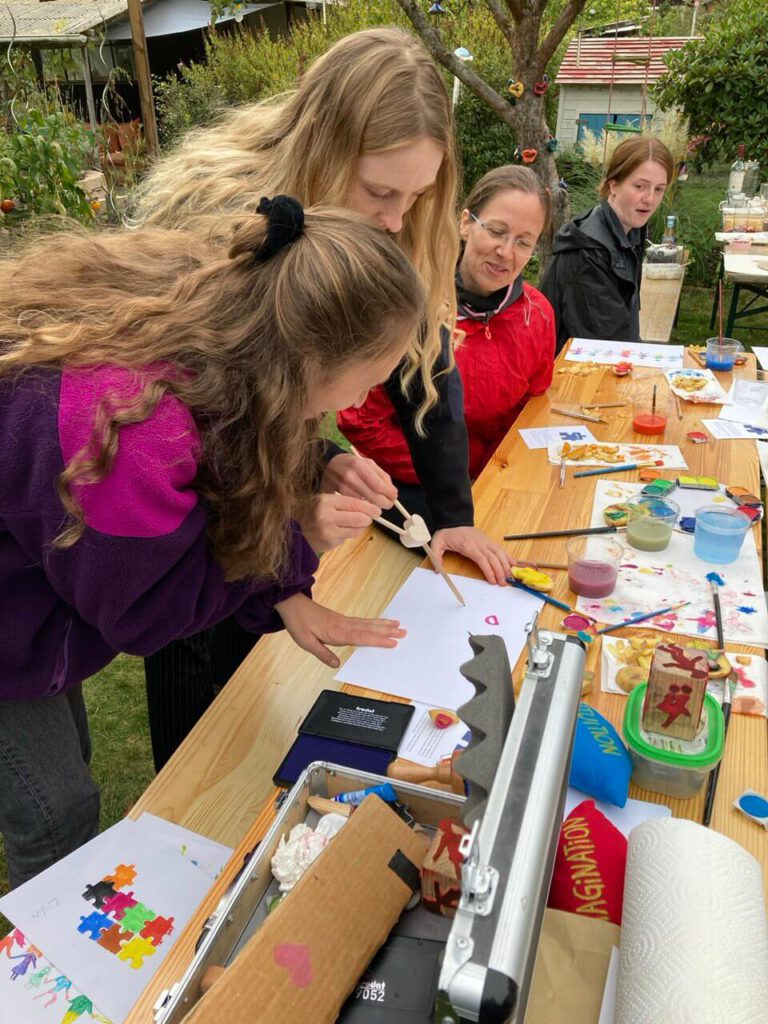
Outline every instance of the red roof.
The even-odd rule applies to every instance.
[[[571,41],[556,78],[558,84],[627,84],[641,84],[657,80],[667,69],[662,59],[667,52],[680,48],[690,41],[689,37],[668,37],[596,38],[578,37]]]

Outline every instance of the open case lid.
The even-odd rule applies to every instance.
[[[440,979],[436,1019],[445,1024],[462,1021],[517,1022],[523,1021],[562,818],[584,668],[585,648],[578,638],[537,630],[535,618],[529,629],[529,655],[527,671],[481,816],[475,815],[468,800],[471,831],[463,840],[462,896],[447,943]],[[497,647],[500,637],[470,638],[476,657],[461,669],[477,685],[477,675],[487,662],[499,663]],[[509,677],[496,667],[497,679],[485,678],[486,687],[509,685]],[[471,703],[458,713],[472,718]]]

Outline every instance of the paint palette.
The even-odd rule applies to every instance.
[[[754,791],[747,789],[734,802],[734,807],[746,816],[768,831],[768,799]]]

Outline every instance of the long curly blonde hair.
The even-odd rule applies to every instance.
[[[345,205],[359,156],[385,151],[427,137],[435,141],[445,153],[433,189],[416,200],[396,238],[418,271],[427,296],[426,329],[408,351],[400,379],[405,393],[419,374],[424,396],[417,414],[416,429],[423,430],[423,417],[437,399],[432,370],[440,351],[440,325],[453,329],[455,319],[454,272],[458,254],[456,207],[458,172],[450,101],[437,67],[419,41],[400,29],[376,28],[355,33],[339,41],[307,69],[294,92],[231,111],[218,125],[192,132],[178,150],[154,166],[139,192],[134,222],[195,230],[204,234],[230,231],[228,221],[256,208],[260,196],[286,192],[308,205],[322,203]]]
[[[49,236],[0,268],[0,376],[42,367],[55,369],[112,365],[136,370],[142,387],[131,402],[108,395],[99,407],[92,438],[65,468],[58,481],[60,497],[71,519],[56,543],[71,547],[86,527],[75,489],[107,477],[119,446],[121,426],[146,420],[166,393],[174,394],[191,411],[200,433],[201,453],[195,487],[207,507],[209,545],[229,579],[278,578],[287,561],[290,517],[297,515],[312,492],[318,468],[317,419],[305,419],[315,387],[328,384],[347,366],[397,354],[418,332],[424,313],[424,294],[412,265],[391,238],[351,211],[319,209],[306,212],[303,235],[264,263],[253,256],[266,238],[266,217],[248,215],[234,236],[228,253],[190,232],[151,228],[111,233]]]

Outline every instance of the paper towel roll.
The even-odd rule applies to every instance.
[[[768,1024],[768,932],[760,864],[740,846],[723,835],[684,819],[663,819],[644,822],[630,833],[624,898],[615,1024]]]

